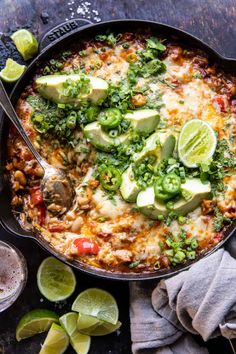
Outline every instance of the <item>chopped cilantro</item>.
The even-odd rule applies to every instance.
[[[128,72],[128,78],[131,83],[134,84],[137,82],[137,77],[144,77],[146,78],[151,76],[155,76],[159,74],[164,72],[166,70],[166,66],[163,61],[162,61],[157,58],[149,61],[145,62],[141,60],[138,61],[130,64]]]
[[[145,77],[156,76],[161,73],[163,73],[166,69],[165,63],[158,58],[159,54],[167,48],[155,37],[151,37],[151,38],[147,40],[146,47],[145,49],[139,52],[141,58],[135,62],[130,64],[128,72],[128,78],[131,84],[135,84],[137,80],[137,77]]]
[[[230,169],[236,169],[236,158],[230,148],[226,139],[223,139],[218,141],[217,147],[211,163],[209,167],[208,176],[211,183],[212,189],[212,195],[217,196],[225,192],[227,186],[223,183],[222,179],[226,176],[231,174]]]
[[[97,35],[94,39],[100,42],[106,42],[109,46],[114,47],[115,47],[115,46],[117,42],[121,37],[121,34],[116,35],[116,36],[112,33],[108,33],[106,34]]]
[[[152,49],[156,50],[160,52],[163,52],[166,48],[166,46],[161,43],[156,37],[152,37],[146,40],[147,42],[147,49]]]
[[[106,107],[115,107],[119,109],[125,114],[128,109],[132,109],[133,107],[131,100],[131,99],[133,95],[133,90],[130,86],[127,80],[121,80],[117,85],[111,84],[110,83],[107,96],[105,103],[104,103]]]
[[[214,213],[215,211],[215,216],[213,220],[214,231],[218,232],[222,229],[225,224],[227,224],[231,223],[231,220],[223,215],[219,209],[217,208],[215,208]]]
[[[27,97],[27,101],[31,106],[33,108],[33,112],[31,118],[33,124],[35,129],[46,138],[50,135],[52,135],[59,139],[62,142],[66,142],[70,143],[73,139],[73,131],[79,121],[77,115],[83,113],[74,111],[70,105],[66,105],[61,108],[56,104],[45,99],[37,95],[31,95]]]

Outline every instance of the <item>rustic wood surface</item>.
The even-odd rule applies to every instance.
[[[79,0],[0,0],[0,67],[4,66],[5,60],[9,56],[21,61],[19,56],[9,38],[10,34],[18,28],[30,28],[38,38],[50,28],[67,19],[80,17],[89,19],[94,22],[120,18],[136,18],[159,21],[181,28],[199,37],[219,52],[228,57],[236,58],[236,0],[93,0],[87,0],[86,11],[82,11],[85,1]],[[0,238],[11,242],[21,249],[27,260],[29,271],[29,279],[24,292],[15,304],[8,310],[0,315],[0,354],[33,354],[37,353],[45,335],[40,335],[34,338],[18,343],[14,340],[15,327],[20,316],[31,309],[38,307],[54,309],[60,313],[64,313],[70,309],[71,299],[59,306],[51,304],[40,296],[36,283],[36,272],[41,260],[45,257],[46,253],[31,241],[23,239],[17,239],[0,229]],[[123,324],[120,332],[106,337],[93,339],[90,354],[127,354],[131,353],[130,344],[128,300],[128,284],[100,280],[77,273],[78,284],[77,292],[89,287],[97,286],[111,291],[117,299],[120,310],[120,317]],[[228,342],[222,338],[207,342],[208,351],[213,354],[228,354],[232,352]],[[68,354],[73,354],[73,350],[67,350]]]

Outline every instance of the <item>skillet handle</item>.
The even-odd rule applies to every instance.
[[[40,51],[41,51],[57,40],[62,38],[68,34],[71,33],[69,34],[76,32],[79,28],[90,25],[93,23],[89,20],[87,19],[75,18],[77,19],[72,19],[59,24],[51,29],[43,35],[40,41],[39,47]]]

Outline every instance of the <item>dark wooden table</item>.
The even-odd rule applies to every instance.
[[[236,57],[236,0],[105,0],[87,0],[87,7],[83,5],[86,1],[77,0],[0,0],[0,68],[4,65],[6,59],[9,55],[21,62],[20,57],[9,39],[9,35],[18,28],[30,28],[39,37],[48,29],[58,23],[74,17],[88,18],[94,22],[105,20],[121,18],[136,18],[153,20],[173,25],[196,35],[222,54],[229,57]],[[54,305],[43,299],[38,290],[36,283],[36,272],[41,260],[48,255],[37,245],[31,241],[13,237],[0,228],[0,239],[7,240],[16,245],[23,253],[27,259],[29,274],[27,285],[22,295],[12,307],[0,315],[0,354],[33,354],[38,353],[39,349],[45,335],[40,335],[20,343],[15,342],[15,327],[21,315],[33,308],[49,308],[62,314],[69,310],[75,295],[66,302],[60,305]],[[117,300],[120,310],[120,318],[123,324],[120,333],[100,338],[93,338],[90,354],[131,354],[130,336],[129,329],[128,284],[101,280],[84,275],[80,273],[76,273],[78,285],[76,293],[88,287],[101,287],[113,293]],[[228,341],[222,338],[210,341],[206,344],[211,354],[232,354]],[[73,354],[73,350],[67,350],[68,354]]]

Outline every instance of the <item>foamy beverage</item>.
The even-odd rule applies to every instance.
[[[13,246],[6,243],[0,240],[0,312],[4,310],[10,306],[18,297],[22,291],[25,285],[27,277],[27,269],[25,260],[23,256],[20,251]]]

